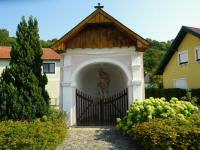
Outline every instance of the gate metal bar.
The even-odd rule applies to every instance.
[[[124,117],[128,108],[128,90],[127,88],[117,93],[112,96],[106,97],[107,98],[99,97],[94,97],[90,96],[83,92],[77,89],[76,92],[76,113],[77,125],[84,126],[88,126],[111,125],[115,125],[116,123],[116,118],[120,117],[120,118]]]

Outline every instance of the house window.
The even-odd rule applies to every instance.
[[[174,88],[187,89],[188,88],[187,85],[187,80],[185,79],[175,79],[174,82]]]
[[[188,51],[182,51],[184,52],[180,52],[179,55],[179,64],[183,64],[188,63]]]
[[[55,72],[55,63],[43,63],[43,73],[45,73],[54,74]]]
[[[199,61],[200,61],[200,47],[198,48],[196,48],[196,60]]]

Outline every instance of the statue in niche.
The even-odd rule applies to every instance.
[[[101,68],[100,68],[98,72],[99,76],[99,80],[97,84],[97,86],[99,90],[99,95],[100,97],[104,97],[108,96],[109,92],[110,77],[110,75]]]

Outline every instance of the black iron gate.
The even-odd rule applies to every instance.
[[[116,118],[120,117],[121,118],[125,115],[128,108],[128,90],[127,88],[120,92],[119,92],[112,96],[104,98],[98,97],[93,97],[86,94],[81,91],[77,90],[76,91],[76,115],[77,125],[82,126],[94,126],[111,125],[115,125],[116,123]]]

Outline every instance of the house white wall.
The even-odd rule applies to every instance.
[[[7,66],[9,66],[9,61],[10,63],[9,59],[3,59],[1,60],[0,61],[0,77],[1,75],[1,74],[6,67]]]
[[[55,74],[47,74],[48,82],[48,83],[46,87],[47,90],[49,94],[50,98],[50,104],[56,106],[60,105],[59,104],[59,96],[60,80],[60,61],[56,61],[52,60],[53,61],[46,60],[42,62],[45,63],[55,63]],[[0,76],[1,74],[6,67],[6,66],[10,66],[9,65],[10,60],[8,59],[0,59]]]
[[[51,98],[50,104],[54,106],[59,106],[59,96],[60,90],[59,92],[60,88],[60,61],[56,61],[52,60],[53,61],[48,60],[44,60],[43,63],[55,63],[55,73],[53,74],[46,74],[48,79],[48,85],[47,83],[46,88],[49,94],[50,100]]]
[[[95,69],[95,65],[109,64],[111,69],[112,65],[115,70],[109,69],[109,72],[113,75],[118,79],[124,80],[123,82],[127,81],[126,86],[128,87],[129,99],[129,106],[134,100],[138,99],[140,100],[144,99],[144,84],[143,61],[143,53],[136,51],[135,47],[125,47],[119,48],[114,48],[92,49],[89,48],[87,49],[68,49],[66,52],[62,54],[61,59],[61,80],[60,103],[60,109],[69,113],[68,118],[68,122],[70,126],[76,124],[76,113],[75,92],[76,88],[81,88],[87,91],[87,87],[82,86],[84,82],[87,82],[90,87],[93,79],[96,79],[95,73],[92,71]],[[116,83],[116,86],[120,86],[120,85]],[[81,80],[82,77],[86,80]],[[117,72],[121,72],[120,73],[116,75]],[[113,88],[115,85],[113,83]],[[107,70],[108,71],[108,67]]]

